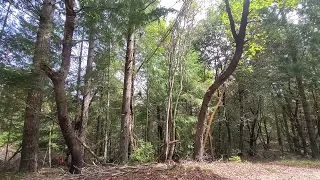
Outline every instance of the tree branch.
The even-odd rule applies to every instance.
[[[224,0],[226,5],[226,9],[228,16],[230,24],[231,31],[233,36],[234,40],[237,41],[237,36],[238,36],[235,29],[235,25],[231,10],[229,2],[229,0]]]
[[[246,28],[248,23],[248,18],[249,12],[250,0],[244,0],[243,7],[242,16],[241,20],[239,33],[238,36],[239,39],[236,40],[243,41],[244,41],[245,36],[246,32]]]
[[[42,62],[40,64],[40,68],[51,80],[53,78],[56,72],[47,65],[46,63]]]

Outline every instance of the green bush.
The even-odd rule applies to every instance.
[[[227,160],[231,161],[236,162],[241,162],[241,157],[239,156],[232,156]]]
[[[130,156],[130,163],[145,163],[154,161],[155,151],[151,143],[149,142],[145,142],[141,140],[139,142],[139,148],[134,151]]]

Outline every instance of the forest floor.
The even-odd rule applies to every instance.
[[[224,162],[204,163],[188,162],[190,161],[179,164],[171,165],[158,163],[130,166],[114,166],[110,167],[98,166],[89,166],[84,169],[82,175],[69,175],[63,170],[58,168],[46,169],[41,169],[38,173],[25,176],[21,176],[14,178],[11,175],[4,179],[16,179],[49,180],[53,179],[58,180],[78,180],[82,179],[87,180],[103,179],[108,180],[159,180],[168,179],[191,180],[206,180],[210,179],[215,180],[226,180],[230,179],[235,180],[255,180],[259,179],[264,180],[306,180],[320,180],[320,161],[290,162],[273,162],[263,163],[241,162]]]

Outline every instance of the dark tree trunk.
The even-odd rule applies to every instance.
[[[276,110],[275,104],[273,104],[273,108],[275,121],[276,124],[277,138],[281,153],[283,154],[284,150],[283,149],[283,144],[281,134],[281,130],[280,128],[278,115],[277,108]]]
[[[159,142],[163,142],[164,141],[163,132],[163,122],[161,118],[161,110],[159,105],[158,104],[156,108],[157,114],[156,112],[157,118],[157,132],[158,140]],[[159,156],[160,154],[161,156],[161,146],[158,146],[157,151]],[[160,160],[162,160],[161,158],[160,156]]]
[[[97,119],[97,122],[95,136],[95,145],[96,143],[95,149],[95,153],[99,156],[100,156],[102,151],[101,150],[101,142],[103,129],[101,128],[103,128],[102,117],[100,114]]]
[[[287,118],[286,111],[284,106],[282,106],[282,112],[283,120],[283,124],[285,129],[285,133],[289,147],[289,148],[291,151],[295,151],[293,146],[291,145],[296,141],[294,140],[293,140],[291,135],[289,129]],[[292,131],[293,133],[295,132],[293,131]]]
[[[64,138],[66,142],[68,148],[71,154],[72,159],[70,167],[69,172],[73,174],[77,174],[81,173],[81,169],[83,166],[83,164],[82,147],[80,143],[77,139],[77,137],[73,127],[71,123],[71,120],[69,116],[67,98],[65,90],[65,79],[62,77],[58,75],[59,76],[53,76],[52,79],[54,86],[55,100],[56,100],[58,115],[59,124]]]
[[[304,86],[301,76],[297,76],[296,78],[298,87],[299,94],[301,99],[303,109],[308,132],[309,136],[312,153],[312,157],[314,158],[318,158],[319,156],[319,151],[316,140],[316,136],[314,128],[311,117],[310,110],[305,93]]]
[[[66,18],[64,28],[64,35],[62,53],[62,60],[60,68],[57,72],[53,70],[43,61],[41,63],[41,68],[52,81],[53,82],[55,98],[57,110],[59,124],[64,138],[72,158],[70,167],[69,172],[73,174],[77,174],[81,173],[81,168],[83,167],[82,148],[81,144],[78,139],[75,132],[69,115],[67,97],[65,89],[66,79],[69,72],[71,60],[71,52],[73,44],[72,42],[74,29],[75,25],[75,20],[76,14],[74,10],[74,0],[66,0],[65,2]]]
[[[257,118],[256,116],[251,124],[251,127],[248,123],[249,135],[249,148],[248,153],[250,156],[254,156],[255,154],[255,140],[256,142],[255,128],[258,120],[258,116]]]
[[[198,117],[198,122],[197,122],[195,139],[194,148],[193,158],[197,160],[202,161],[203,155],[203,135],[204,133],[206,116],[210,100],[212,96],[215,92],[232,74],[235,70],[242,55],[245,41],[246,30],[247,24],[247,19],[249,12],[250,0],[244,0],[243,7],[241,22],[239,32],[238,34],[236,33],[235,26],[232,14],[228,0],[225,0],[226,5],[226,9],[229,18],[231,31],[236,44],[236,49],[233,57],[229,65],[223,73],[217,77],[215,81],[209,88],[205,94],[200,110]]]
[[[222,145],[222,122],[218,122],[218,134],[216,144],[216,149],[215,147],[216,151],[215,154],[219,156],[223,154]]]
[[[313,89],[312,92],[314,103],[314,109],[317,119],[317,132],[318,130],[317,134],[319,135],[317,135],[320,139],[320,111],[318,103],[318,99],[316,94],[317,94]],[[314,88],[317,89],[317,87]]]
[[[133,69],[134,47],[134,35],[132,27],[128,29],[127,46],[125,64],[125,71],[123,92],[122,111],[121,131],[120,144],[120,162],[124,163],[128,161],[129,147],[130,142],[131,140],[131,136],[130,138],[131,133],[132,113],[131,105],[132,97],[132,89]]]
[[[239,133],[239,147],[240,153],[242,156],[244,148],[243,141],[243,135],[244,123],[244,119],[243,121],[244,117],[242,116],[244,116],[243,99],[244,94],[244,90],[239,87],[238,93],[239,95],[239,112],[240,110],[239,114],[240,116]]]
[[[267,127],[267,122],[265,117],[263,121],[265,133],[266,133],[266,148],[269,149],[270,141],[270,137]]]
[[[227,157],[230,157],[230,154],[232,142],[232,135],[230,125],[229,119],[227,113],[226,115],[226,121],[225,123],[227,131],[228,138],[227,145]]]
[[[43,92],[45,84],[45,75],[41,71],[40,67],[40,63],[44,61],[46,62],[49,57],[50,51],[50,43],[52,27],[53,22],[54,0],[45,0],[43,3],[43,7],[38,31],[33,60],[34,70],[35,76],[32,83],[33,85],[29,91],[26,104],[27,104],[25,118],[24,122],[23,135],[20,166],[19,169],[20,172],[33,172],[37,171],[37,164],[38,158],[37,158],[39,138],[39,133],[41,113],[41,108],[43,100]]]
[[[304,152],[304,154],[306,154],[308,153],[307,149],[307,145],[306,140],[304,135],[302,126],[299,121],[298,116],[299,101],[296,98],[295,103],[296,101],[295,106],[294,112],[291,104],[291,99],[289,99],[286,95],[285,98],[287,110],[287,114],[290,120],[292,125],[293,139],[295,146],[299,153],[300,153],[300,149],[298,137],[295,134],[295,130],[296,128],[299,137],[300,137],[302,144]],[[293,97],[293,94],[291,90],[290,79],[289,81],[289,92]]]

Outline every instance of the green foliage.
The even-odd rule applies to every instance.
[[[236,162],[241,162],[241,157],[239,156],[230,156],[232,157],[228,158],[229,161]]]
[[[144,142],[143,140],[139,140],[139,148],[134,151],[130,156],[130,163],[145,163],[154,161],[155,153],[155,151],[151,143],[149,142]]]
[[[23,87],[28,86],[30,81],[32,80],[33,76],[31,73],[25,70],[17,68],[5,66],[1,64],[0,65],[0,84],[5,84],[9,86]]]

